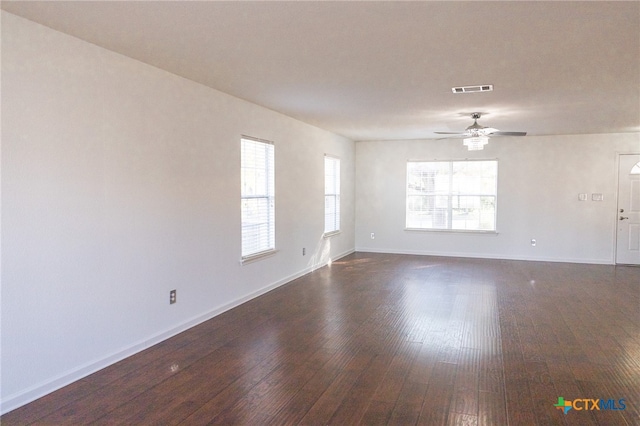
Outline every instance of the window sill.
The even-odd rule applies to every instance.
[[[336,235],[340,234],[342,232],[339,230],[335,231],[334,231],[326,233],[323,234],[323,238],[329,238]]]
[[[471,234],[499,235],[499,232],[495,230],[466,230],[444,229],[437,229],[415,228],[405,228],[405,231],[416,232],[434,232],[438,233]]]
[[[262,259],[268,257],[275,255],[278,251],[274,249],[271,249],[246,256],[242,257],[240,261],[241,266],[242,265],[248,264]]]

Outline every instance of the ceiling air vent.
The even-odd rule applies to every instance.
[[[478,85],[476,86],[471,86],[453,87],[452,90],[453,93],[469,93],[482,92],[493,91],[493,85]]]

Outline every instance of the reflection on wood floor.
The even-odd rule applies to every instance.
[[[640,268],[615,266],[356,253],[296,280],[153,347],[3,416],[1,424],[233,424],[264,425],[268,424],[343,425],[359,424],[492,425],[640,425]],[[625,400],[625,410],[579,410],[580,404],[565,414],[554,406],[560,396],[569,402],[578,399],[602,399]]]

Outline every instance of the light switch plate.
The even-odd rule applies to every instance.
[[[603,201],[603,194],[601,193],[593,193],[592,196],[592,201]]]
[[[578,196],[579,201],[587,201],[587,193],[579,193],[579,198]]]

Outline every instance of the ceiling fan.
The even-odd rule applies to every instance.
[[[482,126],[477,123],[477,120],[481,118],[482,113],[478,112],[471,113],[471,118],[474,119],[474,123],[466,128],[464,132],[435,132],[436,134],[451,135],[457,135],[452,137],[463,137],[463,143],[470,150],[482,150],[488,142],[490,136],[525,136],[527,132],[514,132],[500,131],[494,128]]]

